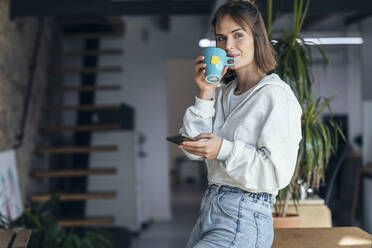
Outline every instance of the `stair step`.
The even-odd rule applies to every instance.
[[[61,56],[86,56],[105,55],[119,55],[123,54],[123,51],[120,49],[105,49],[101,50],[78,50],[64,51],[59,53],[58,55]]]
[[[101,33],[84,33],[68,34],[64,34],[60,36],[60,39],[91,39],[110,38],[119,38],[123,36],[123,32],[103,32]]]
[[[115,151],[119,148],[115,145],[110,145],[112,146],[101,146],[81,147],[57,147],[51,148],[53,147],[40,148],[39,151],[40,153],[45,154],[64,154],[83,153],[97,152],[110,151]]]
[[[51,106],[47,107],[47,110],[50,111],[66,111],[70,110],[81,111],[91,111],[110,110],[120,110],[120,105],[66,105],[62,106]]]
[[[89,193],[62,193],[60,199],[60,201],[81,201],[93,199],[109,199],[116,198],[117,194],[116,192],[93,192]],[[50,194],[38,194],[31,197],[31,201],[34,202],[44,202],[50,199],[53,196]]]
[[[120,125],[89,125],[83,126],[54,126],[43,129],[46,132],[54,132],[73,131],[107,131],[118,130],[120,129]]]
[[[107,85],[103,86],[70,86],[54,87],[48,90],[51,91],[55,92],[66,91],[75,91],[79,92],[84,91],[97,91],[112,90],[114,91],[119,90],[121,89],[120,85]]]
[[[105,175],[116,174],[117,170],[118,169],[113,168],[109,168],[107,169],[92,169],[80,170],[76,169],[74,170],[40,170],[35,172],[35,176],[38,177],[45,177],[49,178],[53,177],[77,177],[93,175]]]
[[[103,67],[96,67],[88,68],[90,67],[74,68],[63,68],[55,70],[56,73],[61,74],[85,73],[89,73],[108,72],[120,72],[122,71],[122,67],[118,66],[107,66]]]
[[[115,218],[113,217],[87,217],[89,218],[73,219],[59,219],[58,222],[60,226],[65,227],[73,227],[92,226],[99,226],[110,225],[114,223]]]
[[[71,18],[71,17],[69,18],[60,18],[56,20],[57,24],[60,25],[73,25],[92,24],[102,24],[103,20],[104,21],[106,20],[104,18],[94,17],[77,17]]]

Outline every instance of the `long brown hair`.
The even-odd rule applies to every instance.
[[[217,23],[225,16],[229,16],[237,23],[243,27],[243,28],[247,26],[251,29],[254,41],[254,58],[257,65],[260,70],[266,73],[274,69],[277,65],[275,57],[276,56],[275,51],[272,46],[268,38],[266,29],[264,21],[261,14],[256,5],[252,1],[242,0],[228,0],[225,4],[218,8],[216,12],[212,21],[212,25],[215,31]],[[236,73],[230,69],[225,77],[231,78]]]

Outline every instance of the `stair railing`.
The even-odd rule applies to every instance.
[[[29,67],[29,73],[28,80],[25,97],[23,108],[22,118],[21,121],[19,134],[16,137],[16,144],[14,145],[14,149],[17,149],[21,147],[23,143],[24,135],[24,131],[27,123],[27,119],[28,115],[31,96],[37,65],[37,61],[41,44],[41,41],[44,29],[44,18],[39,16],[38,21],[38,28],[35,40],[33,52],[31,60],[31,63]]]

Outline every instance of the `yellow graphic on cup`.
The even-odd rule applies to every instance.
[[[220,60],[221,59],[217,56],[212,56],[211,60],[211,64],[217,64],[215,65],[219,64]]]

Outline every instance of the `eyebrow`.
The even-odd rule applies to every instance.
[[[240,28],[235,29],[232,31],[230,32],[233,33],[240,30],[244,30],[244,29],[240,27]],[[216,36],[222,35],[224,34],[216,34]]]

